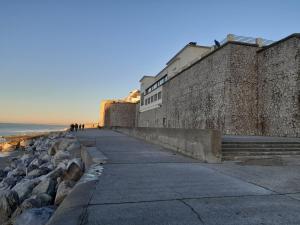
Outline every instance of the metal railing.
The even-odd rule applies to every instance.
[[[242,36],[240,36],[232,34],[228,34],[226,38],[219,43],[222,45],[229,41],[234,41],[247,43],[252,44],[258,44],[262,46],[266,46],[271,44],[275,42],[274,41],[261,38],[257,38]]]

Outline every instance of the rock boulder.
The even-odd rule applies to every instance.
[[[35,208],[29,209],[25,211],[15,219],[15,221],[14,225],[45,225],[49,219],[52,215],[54,211],[55,210],[49,207],[43,207],[41,208]]]
[[[55,204],[58,205],[59,205],[70,192],[75,184],[75,182],[74,181],[66,180],[68,181],[63,181],[59,184],[55,198]]]
[[[2,192],[0,196],[0,224],[2,224],[8,220],[17,207],[19,203],[19,199],[18,194],[14,191],[9,190],[9,191]]]
[[[43,180],[33,189],[32,194],[36,195],[44,193],[54,197],[55,196],[56,186],[57,183],[55,179],[48,178]]]

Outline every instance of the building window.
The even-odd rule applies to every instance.
[[[166,118],[164,116],[163,121],[163,127],[166,127]]]
[[[154,97],[154,101],[157,101],[157,94],[155,94]]]
[[[153,98],[155,97],[151,96],[151,104],[153,102]]]
[[[141,96],[141,106],[145,105],[144,104],[144,93],[142,93]]]
[[[167,74],[164,76],[149,87],[146,89],[145,94],[146,95],[148,94],[162,85],[167,81]]]
[[[162,99],[161,98],[161,92],[158,92],[158,100]]]

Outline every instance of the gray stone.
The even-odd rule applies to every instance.
[[[17,158],[13,158],[10,160],[11,164],[10,162],[10,167],[13,169],[19,167],[17,166],[23,162],[19,159]]]
[[[60,140],[58,147],[58,151],[62,151],[67,150],[68,147],[75,142],[77,141],[74,139],[73,139],[64,138]]]
[[[32,194],[36,195],[40,194],[45,193],[51,196],[55,196],[56,184],[57,183],[55,179],[48,178],[43,180],[33,189]]]
[[[47,207],[43,207],[41,208],[35,208],[29,209],[24,212],[16,218],[15,223],[14,225],[45,225],[49,219],[52,215],[54,211],[54,209]]]
[[[2,169],[0,169],[0,178],[2,178],[6,177],[7,173]]]
[[[57,150],[57,143],[53,143],[52,146],[49,147],[48,152],[48,153],[50,156],[54,156]]]
[[[64,151],[67,150],[67,149],[70,145],[76,141],[77,140],[64,138],[59,140],[53,144],[52,145],[48,150],[48,154],[53,156],[54,155],[60,151]]]
[[[70,160],[67,166],[67,167],[66,171],[64,175],[64,179],[69,180],[78,181],[81,177],[83,175],[84,169],[84,165],[81,159],[77,158],[76,159]]]
[[[54,179],[54,180],[63,175],[64,171],[64,169],[60,167],[55,168],[53,171],[52,171],[46,175],[45,174],[45,178],[49,178]]]
[[[44,154],[39,157],[43,162],[44,163],[51,161],[52,157],[46,153]]]
[[[43,167],[44,168],[35,169],[31,171],[27,174],[27,178],[35,178],[49,173],[51,171],[47,168]]]
[[[11,189],[16,184],[18,180],[16,177],[7,177],[3,179],[0,184],[0,191]]]
[[[0,193],[0,224],[2,224],[9,219],[12,214],[17,207],[19,203],[19,199],[18,194],[14,191],[6,191]]]
[[[38,168],[43,169],[41,168],[46,168],[51,171],[54,170],[55,167],[54,166],[52,162],[47,162],[45,163],[39,166],[41,167]]]
[[[15,169],[9,172],[8,171],[7,177],[14,177],[25,176],[26,174],[26,173],[25,169],[21,168],[15,168]]]
[[[22,202],[27,198],[28,198],[32,191],[34,187],[38,184],[39,184],[40,180],[37,178],[35,179],[33,179],[29,180],[25,179],[20,182],[14,186],[12,190],[16,191],[17,192],[19,196],[20,202]]]
[[[70,192],[75,184],[75,182],[73,181],[66,180],[68,181],[62,181],[58,186],[57,192],[55,198],[55,204],[58,205],[59,205]]]
[[[46,206],[52,205],[53,203],[54,197],[51,196],[45,193],[42,193],[35,196],[35,198],[39,200],[41,203],[41,207]]]
[[[36,158],[28,165],[30,166],[34,166],[38,167],[45,162],[42,161],[44,160],[38,159],[40,158]]]
[[[8,166],[7,165],[4,169],[4,172],[6,172],[6,175],[10,170],[11,172],[12,168]]]
[[[41,207],[41,202],[37,199],[33,197],[31,197],[23,201],[21,205],[20,206],[21,210],[24,211],[27,209],[33,208],[37,208]]]
[[[52,159],[52,163],[53,161],[54,165],[57,165],[64,160],[69,160],[70,158],[70,153],[66,151],[58,151],[54,156]]]
[[[35,157],[31,154],[24,154],[20,159],[23,164],[27,167],[34,159]]]
[[[27,169],[28,174],[30,171],[40,168],[39,167],[39,166],[32,164],[28,166]]]

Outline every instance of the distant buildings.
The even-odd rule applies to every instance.
[[[134,90],[130,92],[128,96],[123,99],[117,99],[105,100],[101,101],[100,110],[100,117],[99,126],[102,127],[133,127],[137,124],[135,124],[136,110],[136,105],[140,100],[140,91],[138,90]]]

